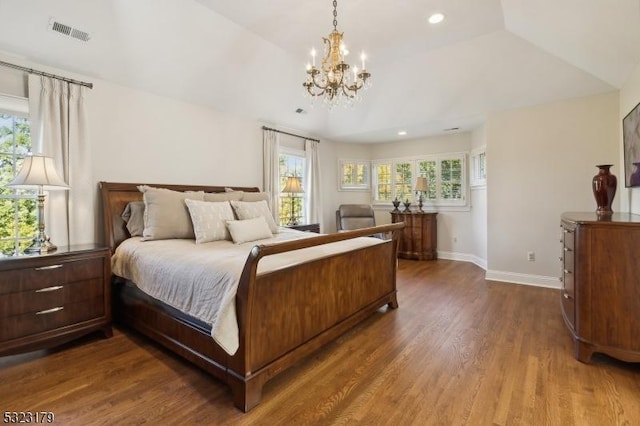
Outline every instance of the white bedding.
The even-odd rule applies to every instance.
[[[235,309],[235,299],[240,275],[252,247],[258,244],[268,244],[309,237],[318,235],[284,228],[272,238],[237,245],[226,240],[196,245],[195,240],[180,239],[144,241],[139,237],[129,238],[119,245],[112,258],[112,273],[132,281],[145,293],[210,325],[212,338],[231,356],[237,351],[239,343],[237,319]],[[263,257],[258,264],[258,274],[272,271],[311,259],[380,243],[380,239],[364,237]]]

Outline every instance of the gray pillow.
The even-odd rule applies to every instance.
[[[204,193],[204,201],[216,202],[233,201],[231,200],[240,201],[242,198],[243,191],[233,191],[235,192],[215,193]]]
[[[195,239],[194,231],[190,215],[184,199],[203,200],[204,192],[185,192],[175,191],[164,188],[155,188],[144,185],[142,185],[137,188],[142,192],[145,205],[144,222],[143,240],[178,239]]]
[[[128,230],[131,237],[138,236],[142,236],[144,228],[144,216],[145,206],[144,201],[134,201],[128,203],[125,208],[121,216],[124,221],[125,221],[127,230]]]

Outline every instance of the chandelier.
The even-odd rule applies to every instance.
[[[333,0],[333,30],[327,38],[323,37],[324,53],[320,67],[316,69],[316,49],[311,50],[312,63],[307,64],[307,78],[303,85],[312,100],[322,96],[324,101],[329,107],[340,104],[350,105],[355,101],[360,99],[360,91],[370,86],[370,80],[371,74],[365,70],[365,56],[364,52],[360,56],[362,67],[360,71],[355,65],[349,73],[350,65],[345,62],[345,57],[349,53],[343,41],[343,34],[337,31],[337,0]]]

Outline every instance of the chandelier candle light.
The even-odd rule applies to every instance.
[[[303,193],[304,192],[301,186],[300,178],[293,176],[289,176],[285,185],[282,191],[284,193],[289,193],[290,197],[291,206],[291,210],[290,219],[288,225],[297,225],[297,217],[295,213],[294,194]]]
[[[303,84],[311,98],[324,97],[324,102],[331,107],[340,103],[351,104],[356,100],[360,99],[359,91],[370,86],[370,73],[366,71],[365,64],[366,57],[363,51],[360,58],[362,67],[360,71],[355,65],[350,73],[350,65],[345,62],[345,57],[349,53],[343,41],[343,34],[337,31],[337,0],[333,0],[333,30],[327,38],[323,37],[324,47],[324,56],[321,63],[320,68],[316,68],[316,49],[311,50],[312,63],[307,63],[307,79]]]
[[[25,253],[45,253],[55,251],[57,248],[49,239],[45,232],[44,211],[45,194],[43,190],[68,190],[69,187],[56,172],[52,158],[41,155],[32,155],[25,157],[21,168],[16,177],[6,186],[21,189],[37,187],[38,191],[37,199],[38,201],[38,235],[33,240],[32,245],[25,250]]]

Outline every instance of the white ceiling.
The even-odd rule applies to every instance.
[[[612,91],[620,88],[640,61],[640,4],[638,0],[366,0],[339,0],[338,5],[338,29],[344,33],[352,62],[357,62],[360,50],[366,51],[373,84],[354,108],[328,110],[321,104],[311,107],[302,87],[310,47],[321,48],[321,38],[332,30],[332,1],[265,0],[0,0],[0,50],[7,57],[15,57],[246,116],[273,126],[342,142],[381,142],[398,140],[397,130],[406,130],[410,139],[441,133],[452,126],[466,132],[481,123],[489,112]],[[49,31],[50,18],[91,33],[91,40],[86,43]],[[434,11],[444,12],[446,20],[435,27],[425,20]],[[305,109],[305,114],[295,114],[297,108]]]

